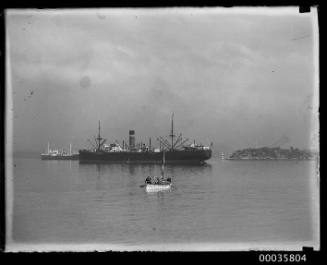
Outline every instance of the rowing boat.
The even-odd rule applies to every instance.
[[[146,191],[148,192],[152,192],[163,191],[168,190],[170,189],[172,184],[170,183],[168,184],[147,184],[146,187]]]

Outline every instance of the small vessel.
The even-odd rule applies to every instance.
[[[70,146],[69,153],[67,153],[64,149],[58,150],[60,149],[50,149],[50,143],[48,143],[47,152],[45,153],[41,153],[41,159],[44,160],[78,160],[79,158],[79,154],[77,153],[72,152],[72,147],[71,143]]]
[[[149,192],[156,192],[161,191],[170,190],[172,184],[170,183],[168,184],[147,184],[146,187],[146,191]]]
[[[152,177],[148,176],[145,181],[145,187],[147,192],[156,192],[161,191],[170,190],[172,183],[171,177],[165,178],[164,175],[165,156],[165,152],[163,152],[162,168],[161,177],[159,178],[156,176]]]

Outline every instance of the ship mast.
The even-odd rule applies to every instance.
[[[103,143],[101,142],[103,139],[100,134],[100,129],[101,129],[100,125],[100,121],[99,119],[98,128],[98,135],[96,139],[97,145],[97,150],[98,152],[101,148],[101,146]]]
[[[183,134],[180,134],[177,136],[174,134],[174,122],[173,117],[174,119],[174,112],[172,115],[171,124],[171,128],[169,137],[171,138],[171,143],[169,140],[162,137],[157,138],[157,142],[158,140],[160,145],[160,151],[163,147],[163,149],[173,151],[183,146],[188,140],[189,139],[183,140],[182,135]],[[173,139],[176,138],[176,137],[178,138],[175,140]]]
[[[161,173],[162,177],[164,177],[164,173],[165,161],[165,151],[163,151],[163,158],[162,162]]]
[[[172,114],[171,127],[171,132],[169,136],[171,137],[171,151],[173,151],[174,147],[174,136],[175,138],[174,131],[174,125],[173,121],[174,113]]]

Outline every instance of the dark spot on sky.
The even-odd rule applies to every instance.
[[[96,13],[97,17],[100,19],[105,19],[107,17],[104,15],[102,15],[98,13]]]
[[[32,91],[31,90],[30,95],[33,95],[34,93],[34,91]]]
[[[87,88],[91,85],[91,81],[89,77],[87,76],[83,76],[85,77],[81,78],[80,82],[80,86],[83,88]]]

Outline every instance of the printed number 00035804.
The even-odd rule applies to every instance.
[[[306,262],[306,255],[304,254],[288,254],[284,253],[286,254],[259,254],[259,261],[262,262],[296,262],[294,263],[301,262]]]

